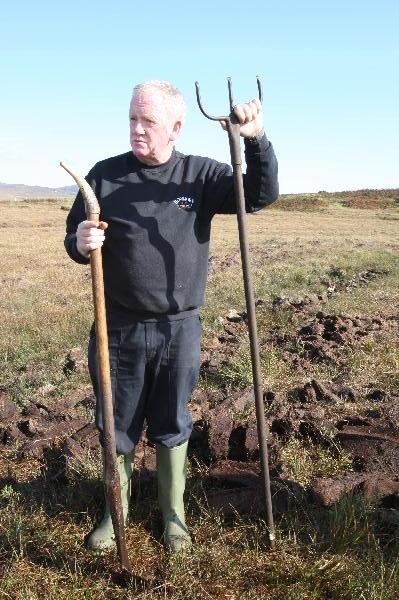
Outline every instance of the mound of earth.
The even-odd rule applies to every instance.
[[[371,269],[359,272],[347,280],[345,272],[342,269],[336,268],[331,270],[332,278],[323,279],[319,282],[325,287],[325,292],[318,294],[314,294],[306,295],[302,298],[295,298],[280,296],[276,297],[273,301],[272,306],[275,310],[289,309],[299,313],[309,311],[322,304],[329,299],[343,292],[348,292],[360,287],[366,286],[371,282],[386,275],[387,271],[381,270]]]
[[[350,208],[359,209],[385,209],[398,207],[399,203],[395,198],[372,196],[358,195],[354,195],[342,200],[342,205]]]
[[[399,451],[399,400],[380,393],[384,398],[377,410],[368,410],[363,414],[344,416],[338,419],[330,416],[330,404],[338,405],[349,390],[311,380],[282,398],[270,391],[264,395],[265,412],[269,429],[268,439],[269,463],[278,510],[296,503],[302,503],[307,495],[301,486],[287,479],[282,450],[286,442],[294,436],[324,447],[334,448],[338,444],[352,455],[352,471],[338,479],[317,479],[310,488],[310,497],[322,506],[329,506],[349,490],[358,489],[370,499],[382,500],[394,505],[398,497]],[[215,405],[215,399],[197,391],[192,400],[194,426],[188,452],[192,460],[209,464],[209,474],[203,485],[210,506],[221,508],[228,514],[235,511],[257,511],[262,505],[262,488],[259,476],[259,453],[257,427],[253,411],[253,389],[226,393]],[[58,447],[60,454],[54,477],[66,479],[79,462],[84,464],[89,453],[99,448],[98,436],[94,426],[82,417],[82,410],[93,406],[94,398],[78,392],[63,402],[61,407],[54,398],[36,397],[21,412],[3,391],[0,396],[0,442],[5,447],[17,443],[21,457],[41,457],[46,450]],[[153,477],[155,469],[155,450],[143,435],[136,451],[135,466],[140,478]]]
[[[327,363],[344,366],[346,348],[355,346],[366,339],[382,340],[398,332],[399,319],[397,315],[379,315],[371,317],[327,314],[314,308],[332,295],[370,282],[385,273],[369,270],[358,274],[348,281],[335,283],[326,280],[326,295],[306,297],[302,299],[275,299],[273,306],[275,310],[292,309],[302,322],[294,333],[270,332],[263,341],[271,342],[290,365],[306,375],[304,383],[280,397],[270,389],[264,395],[264,406],[268,427],[269,468],[273,479],[273,493],[276,505],[282,508],[310,500],[322,506],[330,506],[349,491],[357,490],[369,498],[394,506],[398,496],[399,466],[399,419],[398,398],[372,386],[358,390],[337,382],[325,382],[308,376],[314,363]],[[204,478],[203,487],[209,504],[228,513],[247,510],[256,511],[263,505],[261,483],[259,477],[259,449],[252,388],[232,389],[223,383],[208,393],[198,388],[191,398],[193,430],[189,446],[190,459],[206,465],[209,475]],[[41,459],[47,450],[57,449],[58,460],[52,474],[58,479],[68,479],[93,451],[99,449],[98,435],[92,420],[95,398],[85,390],[78,390],[67,398],[57,399],[53,386],[49,385],[38,390],[23,408],[18,408],[4,390],[0,390],[0,450],[16,446],[21,460],[32,457]],[[351,469],[338,478],[317,478],[306,491],[289,479],[289,471],[285,463],[284,448],[293,437],[334,452],[336,448],[344,448],[352,458]],[[201,370],[203,375],[217,378],[235,354],[242,341],[247,335],[246,312],[232,309],[221,319],[222,331],[203,351]],[[136,473],[142,478],[152,478],[155,470],[155,449],[147,440],[144,433],[136,449],[135,458]],[[65,357],[64,374],[86,368],[86,358],[80,349],[75,348]],[[377,406],[358,414],[348,414],[347,402],[358,404],[365,400]],[[265,302],[258,298],[257,305],[261,306]]]
[[[311,212],[326,209],[328,206],[328,202],[320,196],[315,194],[316,195],[280,195],[279,199],[274,203],[273,208],[278,210],[293,211],[302,211]]]
[[[281,351],[284,359],[297,369],[301,369],[305,372],[309,370],[311,362],[327,362],[338,365],[343,365],[346,360],[341,350],[347,346],[354,346],[364,340],[369,339],[380,340],[385,333],[394,333],[398,332],[399,316],[383,317],[385,316],[367,317],[328,314],[318,311],[312,320],[299,328],[294,334],[274,332],[269,336],[268,340],[277,346]]]

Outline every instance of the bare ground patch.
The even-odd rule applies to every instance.
[[[135,456],[134,505],[128,530],[128,546],[135,571],[147,578],[148,598],[238,598],[308,598],[398,597],[399,575],[392,566],[398,532],[398,414],[399,382],[394,370],[397,359],[398,305],[396,268],[397,222],[381,218],[376,209],[359,211],[343,207],[329,207],[317,212],[267,210],[249,219],[264,380],[264,405],[269,428],[270,465],[278,535],[278,554],[265,552],[267,536],[262,518],[263,501],[259,484],[259,454],[247,344],[246,324],[234,217],[217,217],[213,235],[207,303],[203,311],[204,336],[200,384],[191,400],[194,428],[190,442],[189,521],[197,544],[184,566],[170,564],[160,545],[159,516],[155,508],[155,451],[143,435]],[[117,571],[116,558],[94,559],[85,554],[81,542],[101,512],[100,453],[93,418],[94,400],[87,382],[85,342],[92,318],[88,272],[66,259],[62,246],[65,213],[57,204],[8,206],[5,222],[15,224],[4,229],[0,274],[3,284],[0,348],[3,365],[0,382],[0,569],[4,575],[0,589],[9,595],[20,588],[20,597],[99,597],[124,597],[110,574]],[[26,236],[24,249],[17,243],[20,235]],[[378,581],[373,574],[384,573]]]

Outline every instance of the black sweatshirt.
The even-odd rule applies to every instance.
[[[162,165],[152,166],[144,165],[130,152],[98,162],[85,177],[98,197],[101,212],[100,219],[108,223],[102,250],[108,325],[124,324],[136,320],[152,320],[181,318],[196,311],[203,302],[206,281],[211,220],[216,213],[236,213],[231,167],[208,158],[182,154],[174,150],[169,160]],[[271,143],[264,136],[259,140],[245,140],[245,154],[247,166],[244,182],[247,212],[257,211],[273,202],[278,197],[277,162]],[[76,230],[79,223],[86,219],[83,199],[79,191],[67,219],[66,250],[71,258],[78,263],[86,264],[90,261],[79,254],[76,247]]]

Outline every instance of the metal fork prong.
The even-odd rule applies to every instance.
[[[225,116],[217,116],[215,117],[208,114],[204,109],[201,101],[199,83],[195,82],[197,101],[199,107],[203,115],[207,118],[211,120],[218,121],[225,120],[229,120],[229,115]]]
[[[231,114],[233,112],[234,102],[233,98],[232,85],[231,78],[229,77],[227,78],[228,84],[229,100],[230,106],[230,110]]]
[[[257,79],[257,83],[259,99],[262,104],[263,101],[263,94],[261,82],[259,76],[257,76],[256,79]]]

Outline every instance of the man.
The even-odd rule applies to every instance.
[[[185,116],[185,103],[179,91],[167,82],[151,81],[135,87],[130,106],[130,141],[132,151],[97,163],[86,177],[95,192],[100,204],[102,220],[99,227],[85,219],[83,200],[79,192],[68,216],[65,246],[71,258],[79,263],[89,263],[89,251],[102,246],[116,440],[125,521],[129,507],[133,452],[146,420],[148,439],[156,445],[159,506],[162,513],[166,546],[173,552],[189,547],[191,541],[185,522],[183,498],[187,447],[193,423],[186,405],[198,378],[201,328],[198,311],[204,299],[211,220],[216,213],[235,213],[235,205],[231,167],[207,158],[181,154],[174,149],[174,143],[181,131]],[[244,138],[247,169],[244,182],[248,212],[259,210],[278,197],[277,163],[273,149],[264,132],[260,101],[254,100],[234,108],[241,125],[240,132]],[[88,547],[95,551],[109,549],[114,543],[112,524],[108,505],[104,517],[88,539]],[[97,399],[99,391],[96,363],[95,335],[92,328],[89,345],[89,369]],[[97,401],[96,422],[101,434],[102,420],[100,405]]]

